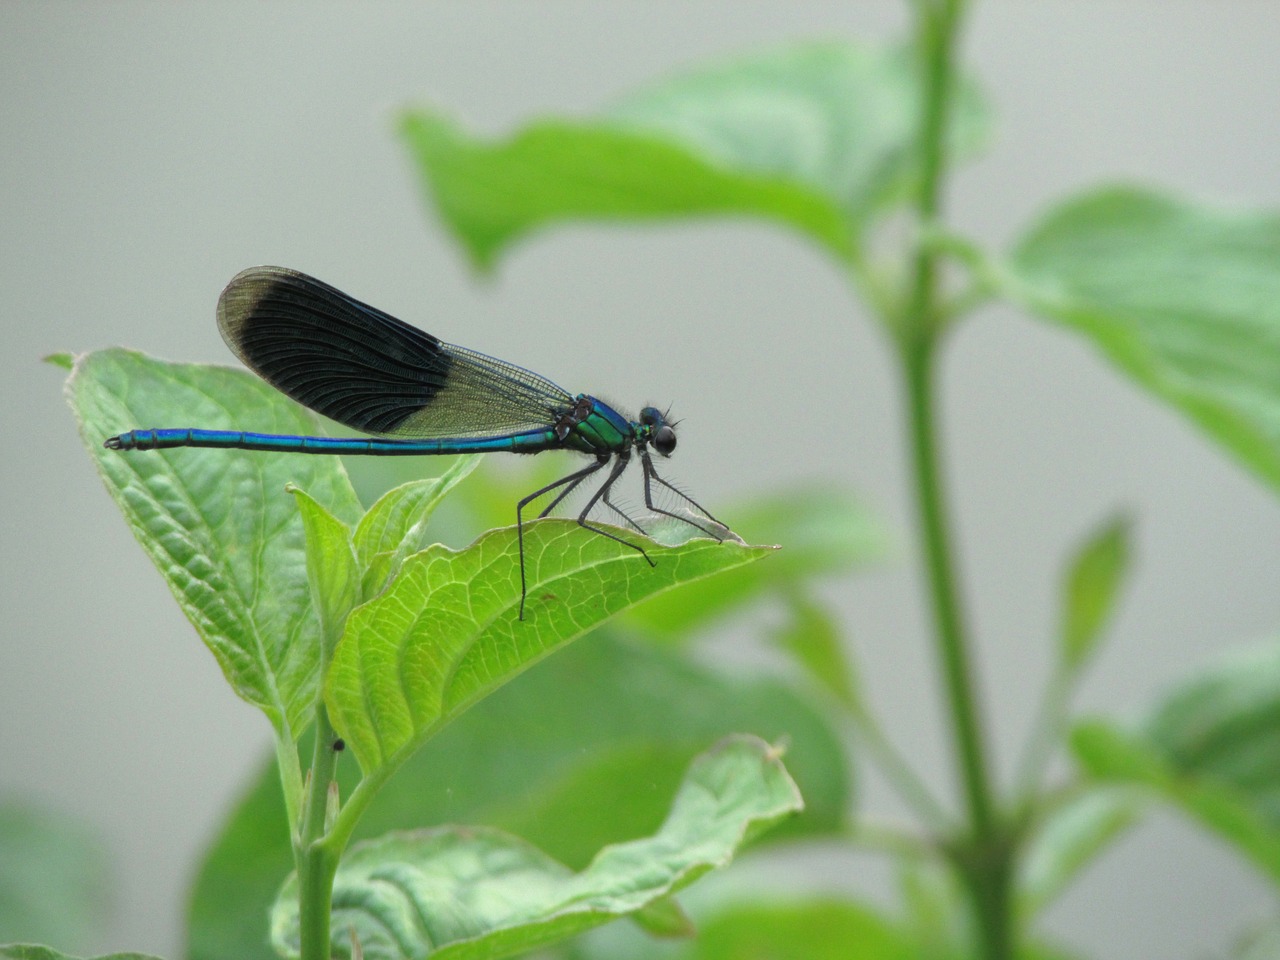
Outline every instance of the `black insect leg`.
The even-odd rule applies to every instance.
[[[679,515],[656,506],[652,499],[651,481],[655,481],[689,503],[708,519],[728,530],[727,526],[713,516],[695,500],[659,476],[653,464],[651,456],[646,448],[640,446],[639,450],[642,464],[644,496],[646,507],[652,512],[670,517],[694,527],[720,542],[725,541],[723,536],[699,523],[693,518]]]
[[[588,477],[601,469],[611,459],[606,455],[600,457],[592,464],[543,487],[520,500],[517,505],[517,526],[519,561],[522,591],[518,619],[523,620],[524,609],[527,592],[527,587],[524,558],[522,513],[524,508],[540,497],[560,487],[566,487],[552,501],[548,507],[539,514],[539,518],[544,517],[581,483]]]
[[[648,537],[648,533],[642,526],[619,507],[611,501],[609,493],[612,491],[606,487],[603,492],[602,501],[611,511],[619,517],[630,527],[642,535]]]
[[[603,499],[608,504],[608,494],[612,486],[622,474],[629,461],[629,452],[619,454],[607,478],[589,500],[579,515],[577,523],[584,528],[634,549],[642,555],[651,567],[656,566],[643,547],[626,540],[588,522],[588,517],[595,505]]]

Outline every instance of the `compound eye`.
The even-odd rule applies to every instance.
[[[665,457],[670,457],[676,446],[676,436],[674,431],[670,426],[664,425],[655,430],[652,436],[652,444],[659,454]]]

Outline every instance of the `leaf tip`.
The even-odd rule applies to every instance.
[[[41,358],[42,362],[58,367],[67,371],[72,370],[77,356],[71,352],[63,352],[56,352],[48,354]]]

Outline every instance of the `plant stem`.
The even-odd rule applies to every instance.
[[[322,696],[317,696],[315,740],[305,799],[305,806],[295,842],[295,865],[299,880],[300,952],[302,960],[330,960],[330,924],[332,885],[340,855],[324,843],[329,789],[336,772],[336,754],[332,746],[335,734]]]
[[[308,848],[300,859],[298,867],[298,882],[300,913],[300,960],[331,960],[330,933],[333,883],[339,860],[323,846],[317,844]]]
[[[938,221],[946,161],[946,136],[955,73],[954,52],[964,0],[923,0],[915,5],[923,96],[919,142],[921,180],[916,206],[920,234],[916,247],[908,302],[899,329],[915,480],[918,523],[934,621],[937,648],[950,714],[959,777],[966,801],[968,831],[952,841],[951,854],[970,899],[983,954],[988,960],[1008,960],[1012,956],[1010,890],[1012,843],[995,810],[968,640],[960,603],[939,461],[935,416],[936,348],[944,325],[938,283],[938,250],[924,239]]]
[[[966,798],[968,818],[976,836],[990,835],[995,820],[976,693],[969,656],[969,646],[960,610],[950,538],[938,464],[933,405],[931,353],[913,350],[905,357],[912,454],[915,475],[918,521],[935,625],[935,637],[951,716],[961,783]]]
[[[901,355],[904,368],[919,527],[945,684],[952,716],[961,776],[970,820],[976,834],[987,835],[995,823],[966,635],[959,602],[938,458],[934,408],[934,364],[938,333],[937,253],[929,244],[921,244],[916,252],[909,306],[902,325]],[[942,0],[921,10],[919,43],[924,72],[924,105],[920,138],[923,176],[917,206],[919,219],[926,227],[939,215],[942,172],[945,166],[944,144],[953,69],[952,49],[959,10],[959,0]]]

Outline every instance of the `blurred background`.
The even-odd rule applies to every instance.
[[[425,210],[405,152],[393,134],[396,109],[412,102],[441,104],[475,130],[499,134],[538,114],[582,114],[667,71],[796,38],[898,36],[905,20],[902,2],[568,2],[415,4],[0,4],[0,385],[8,450],[1,460],[0,790],[79,817],[104,836],[113,859],[116,911],[96,947],[179,955],[186,885],[200,852],[271,741],[266,720],[232,694],[94,475],[45,354],[123,344],[171,359],[231,362],[213,321],[220,287],[243,266],[273,262],[305,270],[446,339],[524,364],[573,390],[598,393],[628,408],[667,402],[684,421],[672,475],[710,507],[817,477],[850,485],[883,519],[898,546],[886,566],[829,589],[857,646],[868,688],[891,734],[942,792],[954,793],[912,550],[897,390],[885,343],[825,256],[784,231],[728,221],[646,229],[568,228],[530,239],[482,283]],[[994,306],[954,337],[944,368],[946,458],[989,718],[1006,772],[1035,706],[1054,628],[1058,575],[1067,550],[1118,507],[1136,515],[1137,565],[1119,617],[1080,699],[1087,710],[1134,716],[1162,689],[1228,645],[1274,633],[1280,623],[1280,512],[1274,498],[1175,415],[1133,388],[1077,339]],[[1271,2],[988,0],[976,3],[964,49],[999,111],[994,149],[955,179],[949,216],[957,228],[999,249],[1054,198],[1104,180],[1144,180],[1224,202],[1280,208],[1280,20]],[[1123,838],[1052,911],[1049,927],[1098,957],[1208,957],[1271,902],[1267,887],[1222,846],[1167,814]],[[803,424],[809,410],[838,427],[834,444]],[[891,798],[872,783],[867,804],[893,813]],[[877,874],[851,878],[874,895]]]

